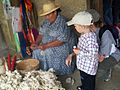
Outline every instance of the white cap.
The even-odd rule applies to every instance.
[[[84,11],[80,12],[74,15],[74,17],[72,18],[73,19],[67,22],[68,26],[75,24],[84,25],[89,25],[94,24],[92,22],[93,20],[92,16],[89,12]]]

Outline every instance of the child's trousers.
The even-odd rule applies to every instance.
[[[95,79],[96,75],[90,75],[82,71],[80,71],[81,80],[82,84],[82,90],[95,90]]]

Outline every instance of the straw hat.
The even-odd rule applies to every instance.
[[[50,1],[46,2],[48,3],[43,4],[42,10],[40,11],[39,16],[43,16],[48,14],[60,8],[60,6],[54,2]]]

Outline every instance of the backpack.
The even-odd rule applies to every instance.
[[[120,51],[120,42],[119,33],[118,29],[114,26],[105,25],[101,28],[100,28],[99,32],[99,36],[100,42],[102,37],[102,36],[105,31],[108,30],[111,32],[114,39],[116,43],[115,47],[116,45],[116,49],[117,47]]]

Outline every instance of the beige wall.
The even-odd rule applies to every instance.
[[[77,13],[79,11],[84,10],[88,7],[87,6],[86,0],[54,0],[61,5],[62,14],[68,18],[71,19],[69,18],[73,17],[73,15]],[[31,0],[35,5],[37,9],[38,14],[41,9],[43,4],[43,3],[47,2],[45,1],[47,0]],[[41,23],[43,19],[44,18],[38,17],[38,20],[40,24],[41,24]]]
[[[13,35],[12,33],[10,20],[7,20],[5,17],[3,9],[2,2],[0,2],[0,21],[1,29],[2,29],[0,33],[2,32],[3,34],[4,32],[5,42],[7,42],[7,45],[10,47],[14,48],[15,46]],[[6,47],[6,46],[5,45],[5,47]]]

